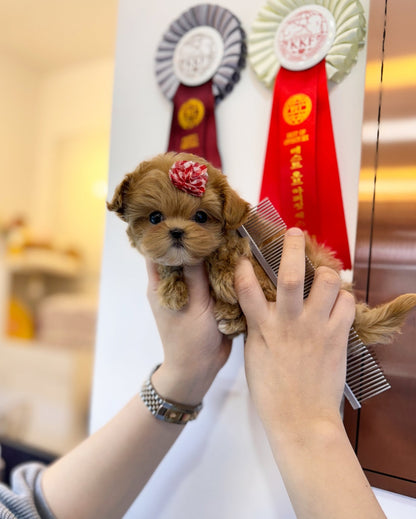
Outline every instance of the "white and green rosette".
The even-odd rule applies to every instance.
[[[279,33],[283,21],[306,6],[315,6],[323,12],[334,29],[329,47],[326,53],[326,71],[328,80],[338,83],[349,73],[356,62],[359,49],[365,44],[366,22],[363,8],[359,0],[267,0],[266,5],[261,8],[253,24],[251,32],[248,38],[248,55],[249,61],[258,78],[269,88],[273,86],[278,70],[281,65],[289,68],[282,62],[281,55],[277,50]],[[312,45],[316,34],[313,27],[297,27],[292,22],[290,40],[292,45]]]
[[[187,10],[172,22],[162,37],[157,49],[155,62],[155,71],[158,84],[167,98],[173,99],[180,83],[190,86],[200,85],[212,78],[213,94],[217,103],[233,90],[234,84],[239,81],[241,69],[245,67],[247,50],[245,33],[238,18],[229,10],[214,4],[199,4]]]

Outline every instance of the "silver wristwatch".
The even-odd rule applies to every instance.
[[[184,425],[190,421],[195,420],[202,408],[202,402],[196,406],[183,405],[175,402],[166,400],[158,394],[153,386],[151,379],[154,372],[159,368],[160,364],[153,369],[148,378],[143,385],[140,392],[140,397],[152,414],[158,419],[170,423]]]

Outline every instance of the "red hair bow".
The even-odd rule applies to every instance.
[[[208,179],[207,166],[193,161],[178,161],[174,163],[169,172],[169,177],[175,187],[193,196],[202,197],[205,191],[205,187]]]

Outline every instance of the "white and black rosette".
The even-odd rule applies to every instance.
[[[201,85],[212,78],[213,92],[216,104],[223,99],[233,88],[240,78],[240,71],[244,68],[246,60],[246,52],[245,33],[237,17],[227,9],[213,4],[200,4],[189,9],[173,21],[163,36],[156,53],[156,77],[160,87],[167,98],[173,99],[180,83],[190,86]]]
[[[363,8],[359,0],[267,0],[266,5],[261,8],[253,24],[251,33],[248,38],[248,50],[249,62],[260,80],[270,89],[273,85],[279,66],[286,66],[279,58],[279,52],[277,51],[279,30],[282,24],[297,10],[314,5],[334,21],[334,31],[333,38],[325,56],[327,79],[338,83],[349,73],[356,62],[359,49],[365,44],[366,22]],[[299,29],[299,35],[296,34],[296,26],[292,24],[291,40],[293,45],[307,45],[315,36],[313,27],[308,35],[304,27]]]

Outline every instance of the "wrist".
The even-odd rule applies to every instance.
[[[270,440],[278,448],[282,447],[286,448],[291,445],[297,448],[300,446],[308,450],[313,446],[317,447],[321,446],[322,448],[341,438],[345,439],[347,436],[340,416],[332,416],[328,417],[313,418],[309,419],[308,418],[290,421],[284,421],[278,424],[266,424],[265,429]]]
[[[157,365],[143,384],[140,393],[140,398],[155,418],[173,424],[184,425],[191,421],[195,420],[202,408],[202,402],[196,405],[185,404],[168,399],[159,394],[155,388],[152,381],[152,376],[158,369],[161,365]]]
[[[211,376],[206,373],[197,372],[190,369],[181,369],[177,367],[170,367],[165,361],[153,374],[151,378],[153,386],[159,395],[167,400],[178,402],[184,405],[195,406],[201,403],[215,376]]]

